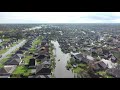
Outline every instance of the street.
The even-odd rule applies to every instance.
[[[2,54],[2,57],[0,59],[1,60],[5,58],[6,58],[6,56],[16,49],[17,48],[18,48],[25,44],[26,40],[21,41],[19,44],[18,44],[10,48],[6,53]]]

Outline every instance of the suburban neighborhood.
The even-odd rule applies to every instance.
[[[0,78],[120,78],[120,28],[119,24],[14,24],[1,24],[0,27]]]

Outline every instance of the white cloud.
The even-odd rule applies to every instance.
[[[0,12],[0,23],[120,23],[120,12]]]

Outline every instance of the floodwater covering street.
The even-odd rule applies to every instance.
[[[18,44],[10,48],[6,53],[2,54],[2,57],[0,59],[1,60],[4,58],[6,58],[6,56],[16,49],[17,48],[18,48],[25,44],[26,40],[21,41],[19,44]]]
[[[67,62],[70,58],[70,55],[68,54],[66,54],[62,52],[60,47],[58,46],[60,46],[58,42],[59,41],[51,41],[52,45],[53,43],[55,48],[53,52],[55,56],[55,60],[56,66],[54,72],[55,79],[56,78],[74,78],[74,75],[71,70],[67,70],[66,68]]]

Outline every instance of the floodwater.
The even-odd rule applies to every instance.
[[[56,68],[55,66],[54,74],[55,78],[74,78],[74,75],[71,70],[68,70],[66,69],[67,61],[70,60],[70,54],[66,54],[62,52],[60,47],[58,46],[60,46],[58,42],[59,41],[51,41],[52,45],[53,43],[55,48],[53,51],[53,52],[55,56]]]

